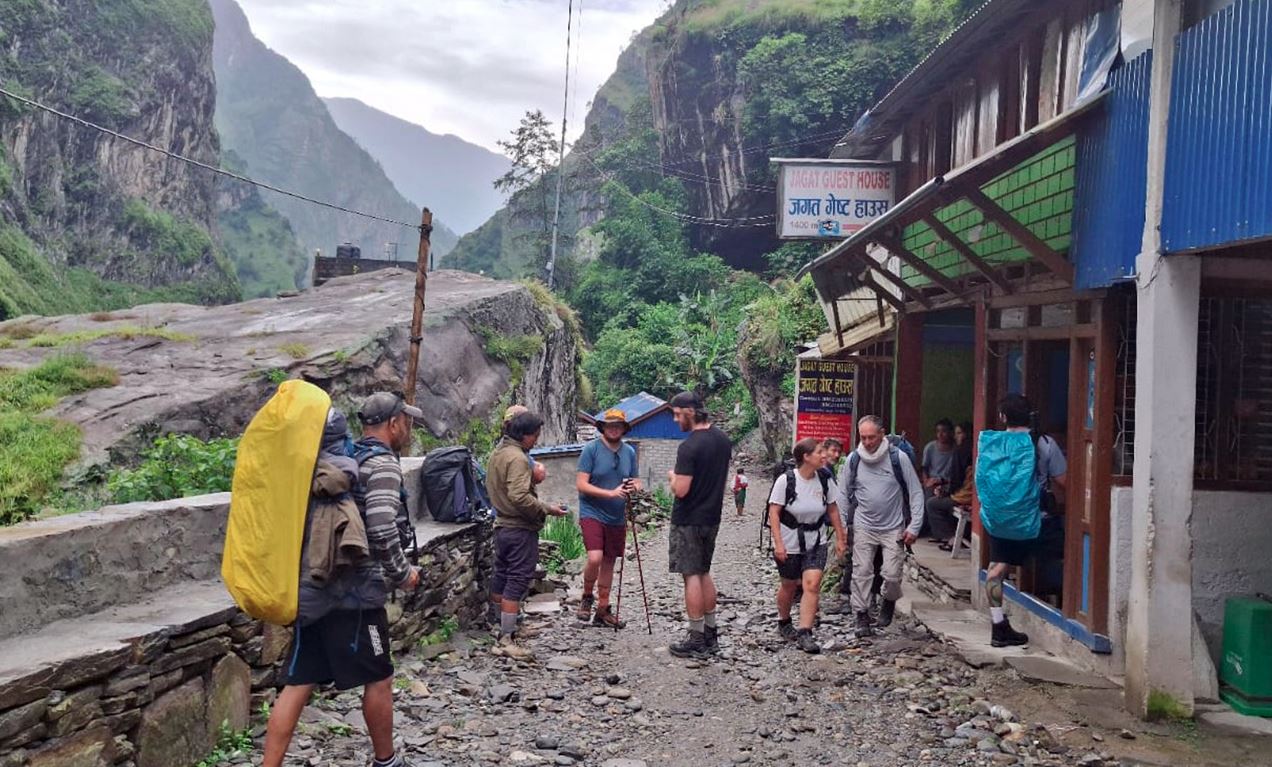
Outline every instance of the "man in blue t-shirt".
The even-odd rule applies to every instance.
[[[583,594],[577,613],[578,618],[598,626],[622,628],[624,623],[612,613],[609,603],[615,560],[623,555],[626,535],[626,503],[630,492],[639,488],[637,456],[634,448],[622,441],[630,427],[623,410],[611,409],[604,414],[598,437],[587,444],[580,455],[576,484],[579,493],[580,525],[587,556],[584,572]],[[591,613],[595,602],[595,614]]]

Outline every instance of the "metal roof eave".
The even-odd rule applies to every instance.
[[[988,0],[970,15],[903,77],[887,94],[868,110],[832,149],[830,157],[838,159],[852,158],[866,148],[878,148],[892,139],[898,132],[907,107],[925,100],[953,79],[951,73],[961,71],[969,59],[979,55],[984,50],[982,43],[999,37],[1003,29],[1014,23],[1024,14],[1046,6],[1041,0]]]
[[[857,252],[893,228],[905,226],[940,207],[950,204],[963,195],[960,191],[974,185],[976,190],[1048,146],[1075,131],[1079,119],[1104,102],[1108,92],[1107,88],[1065,112],[996,147],[993,151],[974,160],[949,173],[929,180],[881,216],[803,267],[797,275],[797,280],[811,273],[817,286],[833,284],[826,272],[856,257]],[[821,294],[823,301],[832,301],[840,297]]]

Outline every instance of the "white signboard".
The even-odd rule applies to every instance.
[[[786,239],[842,239],[850,236],[891,208],[894,202],[895,186],[895,170],[893,165],[858,161],[822,160],[782,160],[773,160],[778,166],[778,237]]]

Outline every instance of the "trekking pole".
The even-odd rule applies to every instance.
[[[614,625],[615,634],[619,629],[619,625],[621,621],[621,605],[624,567],[626,557],[620,555],[618,579],[617,596],[614,615],[615,620]],[[630,512],[630,500],[628,500],[625,513]]]
[[[638,569],[638,574],[642,595],[647,624],[647,631],[652,637],[652,623],[648,600],[648,596],[643,575],[643,567],[640,552],[638,532],[636,528],[635,519],[629,519]]]

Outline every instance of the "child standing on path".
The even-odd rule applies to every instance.
[[[747,490],[749,484],[749,480],[746,476],[742,467],[738,466],[733,484],[733,493],[735,502],[736,512],[739,517],[744,515]]]

